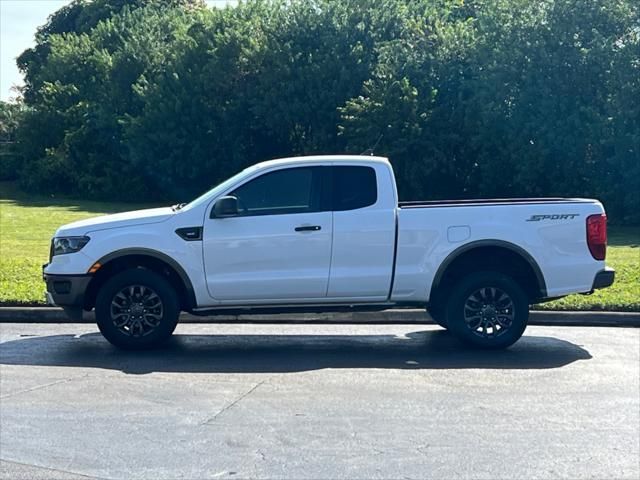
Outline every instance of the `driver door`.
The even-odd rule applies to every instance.
[[[330,268],[332,236],[332,213],[322,209],[325,167],[294,167],[267,172],[247,182],[228,194],[238,198],[239,213],[235,216],[222,218],[208,218],[205,223],[203,235],[204,263],[208,291],[211,297],[224,303],[280,303],[287,300],[306,299],[320,299],[326,297]]]

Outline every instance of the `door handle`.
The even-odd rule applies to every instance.
[[[296,233],[297,232],[312,231],[317,231],[321,230],[321,226],[315,225],[313,226],[300,226],[295,228]]]

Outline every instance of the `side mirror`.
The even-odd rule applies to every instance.
[[[228,217],[237,216],[239,212],[238,209],[238,199],[233,196],[225,196],[220,198],[216,201],[212,210],[210,218],[221,218]]]

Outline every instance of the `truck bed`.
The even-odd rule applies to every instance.
[[[469,199],[447,200],[408,201],[398,203],[399,208],[417,208],[438,207],[461,206],[480,206],[493,205],[516,204],[529,204],[533,205],[540,204],[564,204],[587,203],[593,203],[594,201],[589,199],[575,198],[549,197],[547,198],[506,198],[484,199]]]

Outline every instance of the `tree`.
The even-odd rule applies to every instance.
[[[21,184],[28,189],[36,189],[44,182],[62,192],[101,197],[108,197],[117,194],[120,199],[129,200],[153,197],[146,185],[145,173],[138,170],[129,162],[126,147],[123,143],[123,118],[142,108],[134,91],[136,83],[143,82],[146,74],[160,67],[173,50],[167,46],[188,29],[197,10],[190,14],[180,6],[167,10],[156,2],[146,6],[133,9],[126,6],[117,15],[101,21],[86,33],[51,34],[47,41],[49,52],[46,61],[37,68],[38,87],[34,95],[24,98],[35,107],[25,120],[21,138],[27,160]]]
[[[53,15],[38,32],[36,46],[20,56],[19,63],[26,75],[25,106],[16,135],[23,159],[19,176],[23,187],[34,190],[45,188],[69,194],[127,200],[185,200],[247,165],[269,158],[310,153],[360,153],[371,148],[393,160],[402,199],[487,196],[594,196],[603,200],[613,221],[640,221],[640,70],[640,4],[631,0],[416,0],[250,0],[230,9],[206,9],[199,0],[76,0]]]
[[[15,180],[18,176],[19,166],[21,162],[21,158],[17,150],[17,133],[25,111],[24,106],[21,102],[12,103],[0,101],[0,180]]]

